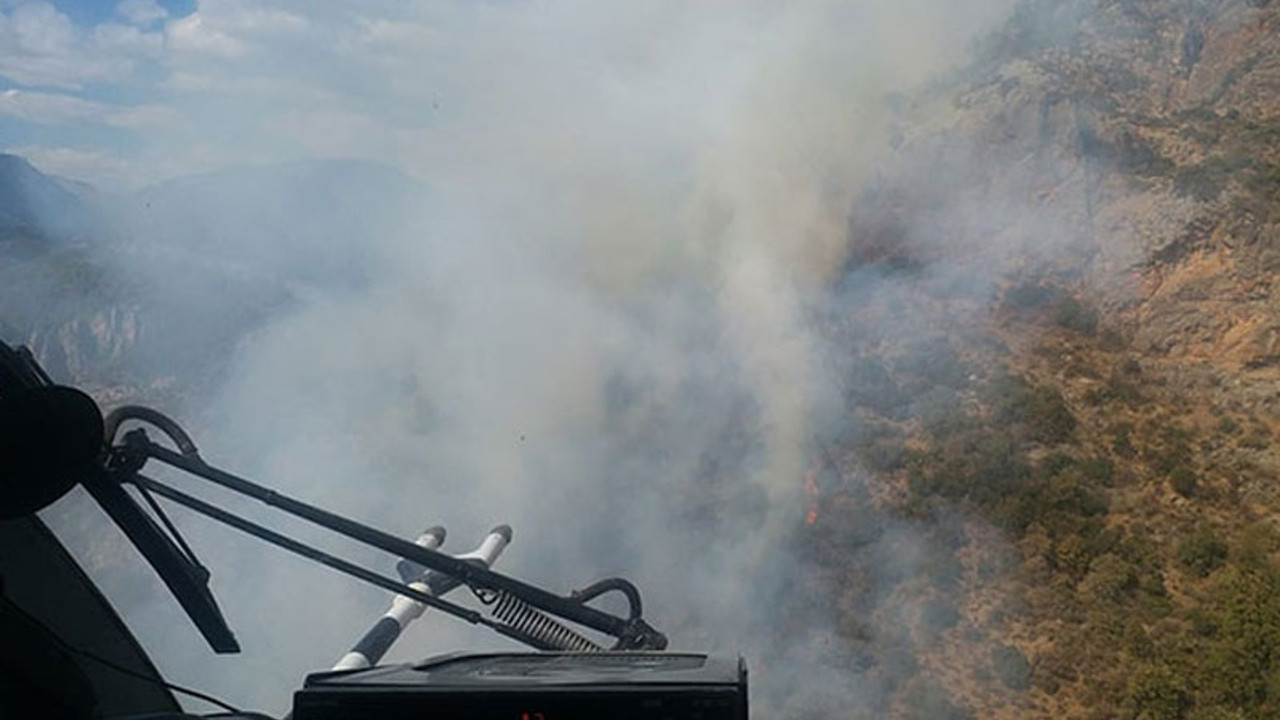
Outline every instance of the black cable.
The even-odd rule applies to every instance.
[[[154,678],[121,665],[88,651],[62,643],[63,647],[68,651],[94,661],[123,674],[164,687],[174,692],[180,693],[222,708],[232,714],[244,715],[248,713],[228,703],[208,694],[161,679]]]
[[[4,604],[17,612],[28,622],[42,630],[52,642],[65,652],[91,660],[118,672],[146,682],[164,687],[168,690],[190,696],[221,708],[232,714],[249,715],[256,717],[270,717],[257,713],[247,713],[228,703],[205,693],[157,678],[121,665],[90,651],[73,646],[63,639],[43,622],[24,609],[11,601]]]

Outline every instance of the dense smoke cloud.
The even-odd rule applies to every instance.
[[[812,607],[789,644],[765,645],[775,598],[795,591],[789,535],[803,520],[801,485],[818,437],[840,419],[829,350],[814,326],[844,265],[850,207],[889,150],[891,99],[961,64],[972,39],[1004,16],[1010,2],[809,2],[544,2],[345,5],[201,3],[194,15],[167,22],[168,111],[188,119],[181,127],[157,130],[135,163],[162,156],[202,169],[218,162],[342,155],[392,163],[427,188],[400,217],[380,219],[377,237],[350,236],[371,258],[358,283],[311,283],[289,309],[229,351],[224,385],[212,400],[182,408],[209,460],[326,507],[407,536],[439,521],[454,531],[446,550],[462,551],[491,524],[510,521],[517,533],[502,568],[562,593],[605,575],[623,574],[641,585],[652,621],[672,636],[674,648],[746,653],[761,709],[792,710],[858,697],[837,668],[830,608]],[[215,576],[216,591],[247,652],[243,658],[212,659],[161,593],[133,601],[130,620],[171,678],[268,711],[281,711],[302,673],[329,665],[383,607],[384,596],[200,522],[185,522]],[[503,642],[430,617],[398,647],[397,658]]]

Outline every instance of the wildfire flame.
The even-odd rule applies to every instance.
[[[819,491],[817,479],[819,468],[815,466],[806,473],[804,484],[804,492],[809,501],[809,505],[805,519],[805,525],[810,526],[815,524],[818,518],[818,497]]]

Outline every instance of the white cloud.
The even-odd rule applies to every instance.
[[[0,114],[39,124],[63,125],[76,124],[103,125],[127,129],[144,129],[157,127],[176,120],[178,115],[173,109],[159,105],[121,106],[85,100],[72,95],[10,89],[0,92]]]
[[[196,142],[228,142],[223,156],[228,163],[252,160],[270,143],[274,156],[325,154],[327,148],[351,156],[395,160],[406,171],[447,160],[469,173],[477,160],[542,164],[542,147],[559,146],[561,158],[601,153],[600,173],[610,176],[618,133],[628,136],[628,145],[702,142],[743,117],[745,104],[759,104],[749,131],[738,125],[719,144],[750,147],[758,138],[740,133],[784,133],[806,101],[841,103],[820,90],[831,78],[812,74],[790,89],[794,96],[773,103],[766,76],[789,77],[800,63],[822,64],[852,86],[863,76],[883,75],[886,82],[915,79],[910,62],[931,68],[948,36],[930,38],[928,33],[958,26],[960,10],[926,23],[917,17],[929,0],[867,3],[854,8],[825,0],[803,0],[785,13],[766,2],[712,2],[690,6],[677,2],[617,3],[605,8],[584,0],[531,3],[488,3],[296,0],[198,0],[194,12],[177,19],[152,0],[123,0],[114,7],[119,21],[82,29],[45,1],[0,7],[0,75],[20,84],[74,91],[90,85],[128,84],[129,97],[144,97],[141,108],[85,106],[45,97],[8,98],[4,112],[36,122],[91,122],[153,131],[147,144],[181,154]],[[791,53],[786,35],[808,32],[829,18],[822,48]],[[884,18],[910,17],[914,35],[892,37],[892,45],[912,52],[890,53],[879,45],[895,25]],[[174,108],[188,123],[171,134],[153,132],[164,124],[158,106]],[[755,72],[758,97],[730,101]],[[852,58],[844,65],[804,57],[804,51]],[[893,56],[897,69],[871,68],[878,56]],[[873,35],[848,30],[857,25],[880,28]],[[857,36],[850,49],[840,49],[843,35]],[[802,164],[810,160],[798,155],[776,161]],[[771,53],[784,56],[771,65],[759,60]],[[706,153],[701,164],[725,162]],[[808,130],[839,133],[838,125]],[[768,32],[762,28],[775,20],[784,25]]]
[[[170,13],[154,0],[124,0],[116,5],[116,13],[132,25],[143,26],[149,26],[168,17]]]
[[[288,143],[309,157],[333,157],[362,158],[401,167],[413,175],[413,168],[404,166],[407,154],[424,140],[422,132],[393,125],[381,118],[354,110],[335,110],[304,112],[285,112],[264,119],[263,132],[277,143]]]
[[[210,55],[227,59],[240,58],[252,53],[263,52],[282,39],[303,34],[309,29],[310,23],[304,16],[282,10],[261,8],[258,4],[226,1],[214,3],[203,2],[197,11],[170,24],[167,31],[174,61],[182,62],[187,55],[195,55],[197,60]]]
[[[403,68],[406,62],[443,42],[439,28],[423,22],[396,20],[385,18],[359,17],[353,32],[339,39],[340,51],[345,54],[366,57],[377,63]]]
[[[221,18],[232,31],[249,36],[267,37],[277,35],[294,34],[307,30],[310,25],[309,21],[301,15],[281,10],[268,10],[257,7],[241,7],[238,12],[230,13]]]
[[[134,59],[143,57],[154,58],[163,50],[164,37],[158,32],[147,32],[134,27],[113,23],[105,23],[94,28],[91,37],[91,50],[101,54],[114,54],[124,58]]]
[[[85,30],[74,25],[69,17],[47,2],[22,3],[0,14],[0,76],[24,85],[79,89],[90,83],[123,81],[128,78],[141,61],[155,58],[162,47],[162,37],[157,33],[150,33],[116,23],[104,23],[91,30]]]
[[[247,49],[246,44],[215,24],[208,22],[205,16],[198,12],[170,24],[168,31],[168,41],[172,50],[179,53],[193,53],[199,55],[207,55],[224,58],[235,58],[244,55]]]
[[[134,163],[110,152],[63,147],[51,147],[35,145],[6,147],[4,151],[23,156],[42,172],[76,180],[86,180],[98,188],[120,188],[130,185],[139,170]]]

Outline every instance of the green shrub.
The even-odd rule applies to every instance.
[[[1203,654],[1201,683],[1205,698],[1213,703],[1241,710],[1251,717],[1274,717],[1275,706],[1280,700],[1280,688],[1273,682],[1280,668],[1280,576],[1274,568],[1245,568],[1229,566],[1215,576],[1216,581],[1203,601],[1212,614],[1216,632]]]
[[[891,472],[899,470],[905,467],[910,456],[909,451],[900,440],[892,439],[873,442],[861,447],[858,456],[861,461],[868,469],[879,472]]]
[[[1118,603],[1131,596],[1138,586],[1138,578],[1135,568],[1128,562],[1112,553],[1107,553],[1094,558],[1090,565],[1089,570],[1078,586],[1078,592],[1089,599],[1105,603]]]
[[[1112,450],[1119,456],[1123,458],[1128,458],[1133,456],[1134,452],[1134,447],[1132,441],[1132,434],[1133,426],[1129,423],[1118,423],[1114,429],[1114,435],[1112,441]]]
[[[1126,130],[1119,136],[1112,149],[1113,155],[1122,171],[1138,176],[1151,177],[1163,177],[1174,167],[1174,163],[1162,155],[1152,142],[1134,132]]]
[[[1268,572],[1272,570],[1272,556],[1280,547],[1280,539],[1275,528],[1268,522],[1257,522],[1246,527],[1237,533],[1230,551],[1232,562],[1244,568],[1257,571]]]
[[[1187,718],[1187,720],[1249,720],[1245,714],[1238,710],[1216,705],[1195,709]]]
[[[1134,657],[1145,660],[1153,660],[1156,654],[1155,645],[1150,636],[1140,622],[1130,621],[1125,627],[1123,638],[1124,649]]]
[[[1077,465],[1085,481],[1109,488],[1114,486],[1114,466],[1111,460],[1102,456],[1096,456],[1079,461]]]
[[[963,576],[963,568],[959,560],[953,552],[936,552],[924,564],[922,569],[933,586],[944,592],[953,592]]]
[[[1240,440],[1240,446],[1247,449],[1257,450],[1261,451],[1269,449],[1271,445],[1271,438],[1269,433],[1260,429],[1256,429]]]
[[[1200,483],[1199,478],[1195,472],[1183,465],[1179,465],[1170,472],[1169,479],[1170,484],[1174,491],[1183,497],[1188,498],[1192,498],[1198,495]]]
[[[1217,617],[1200,605],[1188,612],[1187,618],[1191,632],[1200,637],[1205,638],[1210,638],[1216,635],[1218,631]]]
[[[1030,470],[1012,437],[987,428],[977,427],[959,431],[949,436],[937,439],[935,448],[917,457],[909,469],[908,480],[910,489],[917,496],[937,495],[951,499],[966,499],[982,507],[992,507],[997,501],[1024,486]]]
[[[1097,311],[1073,297],[1069,291],[1061,286],[1032,279],[1027,279],[1006,291],[1003,300],[1005,307],[1017,311],[1038,311],[1046,313],[1053,323],[1061,327],[1090,336],[1096,335],[1098,327],[1099,315]]]
[[[1055,570],[1076,579],[1081,578],[1087,571],[1094,556],[1085,542],[1079,535],[1072,534],[1064,537],[1054,544],[1052,560]]]
[[[949,427],[965,416],[959,396],[954,390],[938,385],[920,392],[910,407],[911,415],[917,419],[928,433],[940,428],[943,433],[951,431]]]
[[[956,705],[945,689],[935,682],[917,677],[905,691],[903,696],[906,710],[905,717],[911,720],[971,720],[973,716],[971,712]]]
[[[1074,456],[1064,452],[1054,452],[1045,456],[1039,463],[1036,470],[1045,477],[1052,477],[1078,466],[1078,462]]]
[[[902,388],[882,362],[875,358],[868,357],[860,359],[854,363],[846,379],[846,402],[855,406],[867,407],[882,415],[892,418],[901,418],[911,397]]]
[[[924,604],[921,614],[921,628],[926,642],[934,643],[941,633],[954,627],[958,624],[961,618],[959,611],[949,602],[940,598],[935,598]]]
[[[932,387],[939,387],[959,390],[969,385],[970,368],[961,361],[955,350],[945,337],[931,337],[909,343],[904,352],[891,360],[892,367],[903,380],[904,388],[913,395]]]
[[[1165,585],[1163,572],[1158,569],[1148,569],[1139,576],[1138,587],[1138,604],[1143,613],[1150,617],[1160,618],[1170,615],[1174,609],[1173,602]]]
[[[1017,648],[1013,646],[1000,644],[993,648],[992,657],[993,666],[996,674],[1007,687],[1016,690],[1026,690],[1030,688],[1032,677],[1032,667],[1024,654]]]
[[[1060,393],[1051,387],[1035,387],[1022,378],[1009,377],[996,382],[992,390],[994,397],[994,418],[997,423],[1018,425],[1024,428],[1032,440],[1047,444],[1056,444],[1070,440],[1076,428],[1076,420]]]
[[[1088,400],[1095,405],[1101,405],[1110,402],[1118,402],[1131,407],[1137,404],[1142,398],[1141,392],[1137,384],[1133,382],[1130,376],[1118,371],[1113,371],[1101,388],[1089,391]]]
[[[1091,336],[1096,335],[1099,318],[1098,312],[1092,308],[1086,306],[1074,298],[1067,296],[1056,304],[1053,311],[1055,323],[1064,328],[1084,335]]]
[[[1177,546],[1177,558],[1182,565],[1200,577],[1205,577],[1224,564],[1228,558],[1229,550],[1228,544],[1223,540],[1208,525],[1201,525],[1183,539]]]
[[[1131,675],[1128,683],[1126,702],[1130,711],[1130,717],[1140,720],[1182,720],[1193,703],[1186,679],[1165,665],[1155,664],[1148,664],[1141,667]]]
[[[1158,443],[1145,449],[1144,457],[1156,472],[1165,475],[1171,475],[1180,467],[1184,468],[1191,464],[1194,455],[1191,444],[1193,437],[1190,432],[1182,428],[1174,426],[1169,426],[1160,431],[1158,435]]]
[[[1225,188],[1230,177],[1230,171],[1219,157],[1209,161],[1195,165],[1179,167],[1173,175],[1174,190],[1180,196],[1191,197],[1202,202],[1210,201],[1219,197]]]
[[[1060,289],[1042,284],[1034,280],[1026,280],[1008,289],[1004,296],[1004,304],[1011,309],[1030,309],[1047,307],[1059,299],[1063,293]]]

